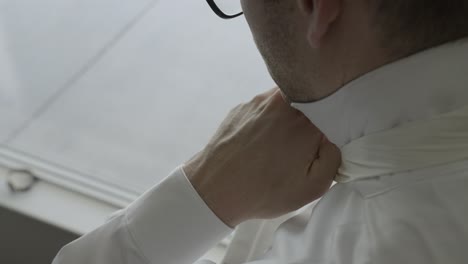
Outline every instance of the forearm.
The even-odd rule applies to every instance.
[[[186,178],[182,169],[178,168],[169,177],[146,193],[104,225],[63,248],[58,255],[53,264],[60,264],[64,263],[71,264],[85,263],[114,264],[126,263],[139,264],[155,263],[176,264],[193,263],[231,231],[224,223],[217,218],[198,195]]]

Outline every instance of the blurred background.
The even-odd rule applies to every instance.
[[[110,213],[125,206],[150,187],[156,184],[205,145],[221,121],[231,108],[274,86],[256,49],[244,18],[225,21],[215,16],[204,0],[0,0],[0,263],[50,263],[57,250],[65,243],[101,224]],[[38,180],[25,192],[14,192],[7,185],[18,170],[25,171]]]

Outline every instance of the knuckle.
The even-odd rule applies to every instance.
[[[341,152],[339,148],[335,145],[332,143],[328,142],[327,145],[329,149],[329,154],[330,158],[334,158],[332,159],[337,161],[340,160],[341,160]]]
[[[336,171],[339,167],[340,166],[342,161],[341,156],[341,152],[334,146],[327,146],[328,149],[322,154],[324,159],[326,160],[328,167],[329,165],[329,170],[334,171]]]
[[[264,94],[259,94],[255,96],[254,96],[252,100],[251,101],[256,103],[260,103],[266,100],[267,98],[268,97]]]
[[[285,100],[280,90],[277,90],[271,97],[271,101],[274,103],[285,105],[287,105]]]
[[[274,94],[280,90],[278,89],[280,88],[277,87],[273,88],[261,94],[264,95],[267,97],[268,97]]]
[[[290,111],[285,111],[285,106],[287,106],[284,101],[280,95],[275,95],[271,97],[270,97],[266,103],[266,108],[271,111],[276,111],[280,112],[282,116],[286,116],[290,115]]]
[[[244,104],[239,104],[230,110],[230,114],[234,114],[238,112],[239,112],[240,109],[244,107]]]

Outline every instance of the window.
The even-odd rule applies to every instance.
[[[36,170],[40,178],[122,207],[166,176],[177,166],[188,159],[204,146],[220,122],[232,107],[274,86],[256,49],[245,21],[241,18],[226,22],[216,17],[204,1],[185,0],[175,1],[134,0],[130,1],[94,0],[46,0],[40,1],[6,0],[0,3],[0,164]]]

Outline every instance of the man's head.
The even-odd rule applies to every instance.
[[[433,46],[468,36],[468,0],[288,0],[242,0],[243,9],[258,47],[266,62],[272,76],[282,90],[292,101],[303,102],[318,100],[331,94],[353,79],[382,65]]]

